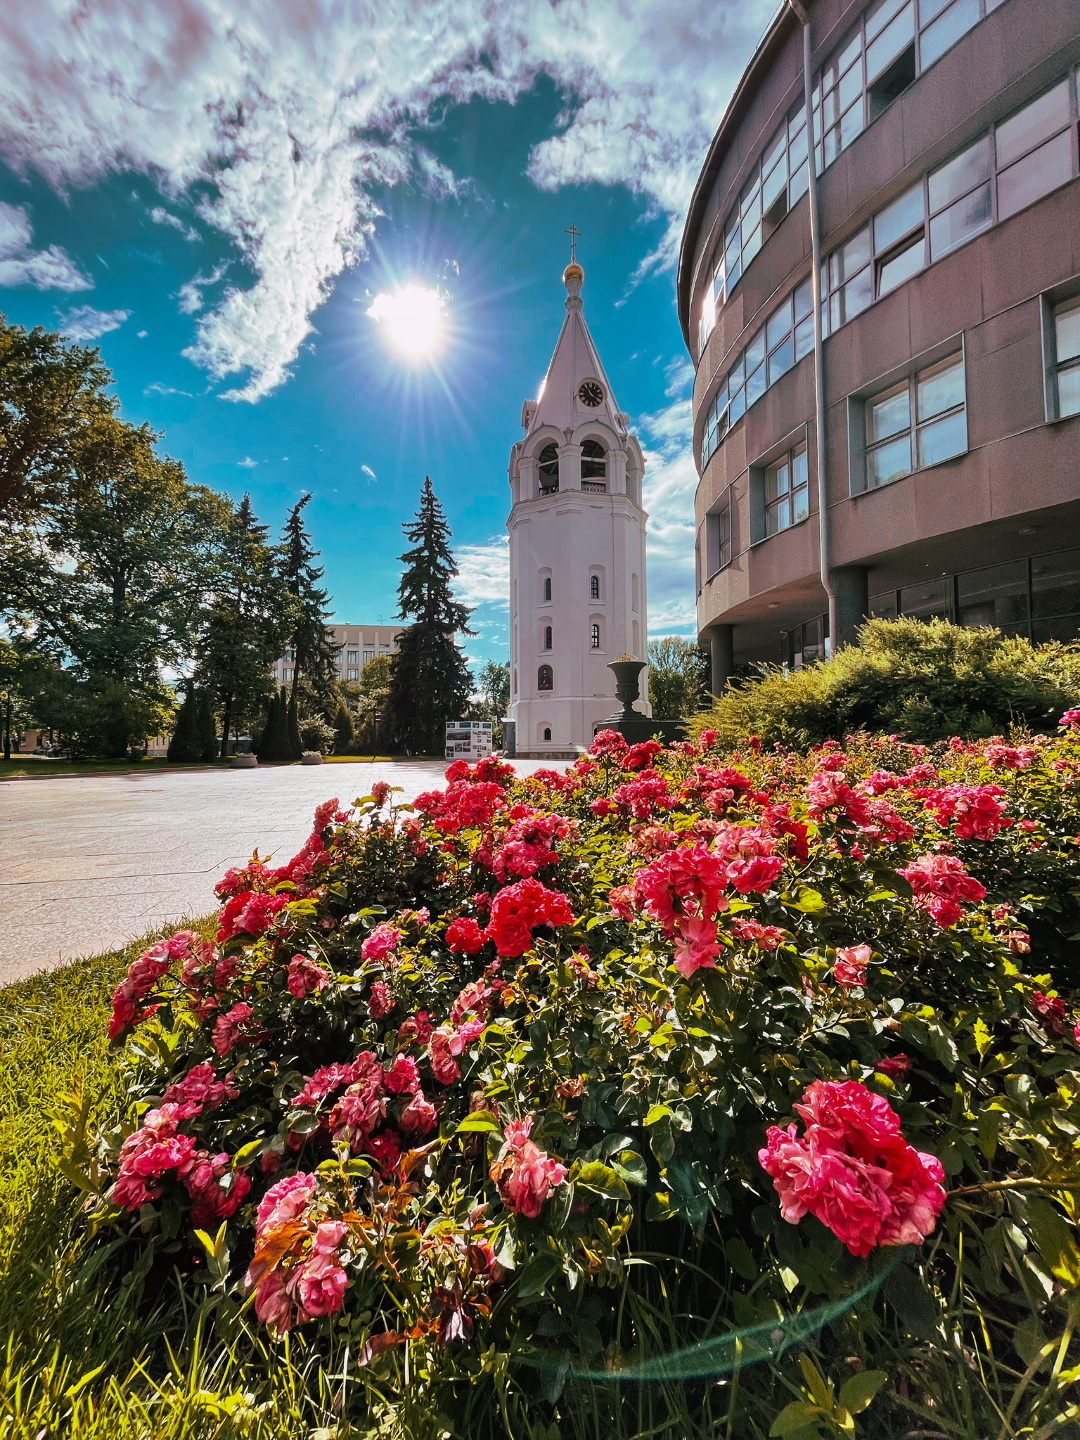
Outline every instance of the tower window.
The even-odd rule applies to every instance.
[[[543,732],[543,740],[546,742],[550,742],[552,738],[551,727],[544,727]]]
[[[559,488],[559,469],[558,446],[552,442],[543,447],[539,455],[539,485],[541,494],[558,492]]]
[[[543,579],[543,602],[550,602],[552,598],[552,580],[550,576]]]
[[[1054,376],[1056,400],[1056,416],[1063,417],[1080,413],[1080,303],[1073,301],[1057,308],[1054,314]]]
[[[600,600],[600,577],[594,573],[590,578],[590,591],[591,599],[596,600]]]
[[[551,650],[553,641],[553,631],[552,626],[544,626],[543,639],[543,648],[546,650]]]
[[[601,638],[600,625],[594,622],[591,626],[591,649],[601,649]]]
[[[537,689],[540,691],[553,691],[553,675],[552,666],[545,664],[538,667],[537,678]]]

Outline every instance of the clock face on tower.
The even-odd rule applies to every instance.
[[[604,398],[604,391],[601,385],[595,380],[585,380],[580,386],[577,393],[580,400],[584,405],[594,408],[600,405]]]

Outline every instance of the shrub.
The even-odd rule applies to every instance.
[[[842,649],[831,659],[794,671],[764,666],[760,678],[735,682],[693,726],[717,731],[722,743],[737,745],[747,735],[756,734],[765,742],[804,745],[842,737],[855,730],[899,733],[909,740],[932,741],[955,735],[987,737],[1017,724],[1039,730],[1052,729],[1058,715],[1080,697],[1080,647],[1054,642],[1040,645],[987,628],[964,628],[941,621],[871,619],[859,630],[859,644]]]
[[[699,745],[627,745],[609,731],[563,776],[547,770],[519,781],[497,760],[451,764],[445,788],[396,807],[385,784],[348,812],[326,802],[301,853],[279,868],[258,859],[224,876],[216,944],[184,931],[141,955],[115,993],[112,1034],[131,1048],[130,1103],[122,1126],[70,1155],[101,1197],[88,1222],[86,1265],[158,1294],[175,1276],[186,1312],[231,1338],[285,1335],[341,1377],[342,1436],[687,1436],[842,1435],[868,1404],[864,1435],[1050,1436],[1075,1424],[1078,1151],[1080,1078],[1071,940],[1040,953],[1038,924],[1070,937],[1080,921],[1080,737],[922,747],[886,740],[718,757],[707,734]],[[759,1363],[801,1349],[801,1384],[788,1364]],[[1034,947],[1039,975],[1021,968]]]

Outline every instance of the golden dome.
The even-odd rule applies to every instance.
[[[582,266],[574,260],[565,269],[563,275],[564,283],[572,279],[583,281],[585,273]]]

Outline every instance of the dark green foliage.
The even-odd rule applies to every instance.
[[[255,720],[272,686],[271,666],[284,647],[284,640],[293,615],[293,605],[275,568],[275,554],[267,542],[267,529],[256,518],[246,494],[230,523],[198,658],[197,681],[210,689],[222,716],[221,755],[227,754],[230,734]]]
[[[344,700],[340,700],[334,715],[334,752],[339,755],[348,755],[353,754],[356,741],[355,727],[352,714]]]
[[[706,700],[708,693],[709,663],[706,656],[695,643],[682,637],[670,636],[650,641],[647,648],[648,670],[648,693],[654,718],[682,720],[695,713]]]
[[[329,593],[318,585],[325,571],[313,564],[319,553],[314,547],[305,526],[302,512],[312,497],[305,493],[288,514],[279,551],[281,580],[292,602],[292,620],[286,643],[293,652],[292,696],[302,691],[307,699],[316,703],[324,710],[332,708],[336,685],[338,647],[329,628]]]
[[[861,628],[859,644],[843,649],[831,659],[794,672],[765,666],[760,678],[733,685],[692,727],[716,729],[724,743],[737,745],[749,734],[757,734],[764,743],[815,743],[859,730],[901,734],[908,740],[932,741],[954,735],[977,737],[1006,732],[1014,724],[1046,731],[1080,697],[1080,647],[1053,642],[1039,646],[990,628],[963,628],[941,621],[872,619]]]
[[[303,751],[303,745],[300,732],[297,697],[294,689],[289,698],[285,714],[284,752],[281,758],[292,761],[300,759]]]
[[[393,658],[389,705],[391,729],[396,746],[407,753],[442,753],[444,722],[463,716],[472,688],[472,678],[455,634],[474,634],[468,627],[470,610],[454,600],[451,582],[457,572],[449,544],[451,533],[429,477],[425,477],[417,519],[402,528],[412,547],[400,557],[405,568],[399,587],[399,617],[412,622],[401,634],[398,652]]]
[[[176,723],[167,751],[167,758],[170,762],[181,763],[200,761],[204,758],[202,738],[200,731],[200,697],[189,683],[185,688],[184,699],[177,714]]]
[[[207,689],[197,690],[197,728],[199,759],[209,762],[217,757],[217,731],[211,695]]]

